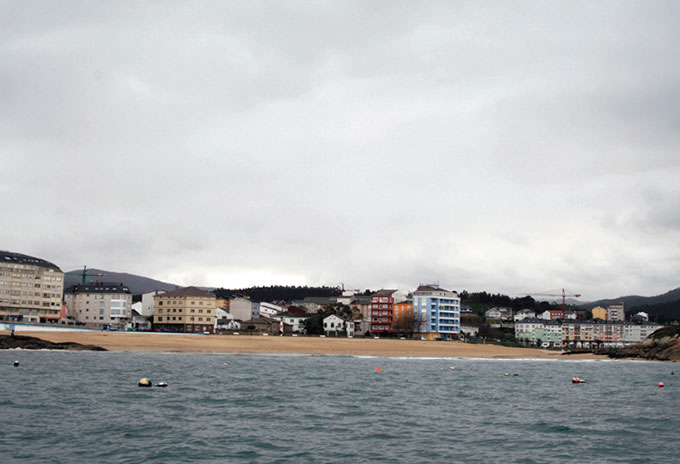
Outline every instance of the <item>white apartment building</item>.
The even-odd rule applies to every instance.
[[[97,327],[110,326],[114,328],[124,329],[131,318],[132,295],[128,287],[121,283],[116,283],[96,281],[85,284],[74,285],[65,290],[64,297],[71,317],[78,323],[82,323]]]

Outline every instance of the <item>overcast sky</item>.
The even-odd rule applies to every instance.
[[[201,2],[36,2],[0,0],[0,248],[48,259],[67,271],[84,265],[147,276],[183,285],[236,287],[266,284],[344,284],[348,287],[413,289],[420,283],[438,282],[449,289],[517,294],[565,288],[586,300],[630,294],[655,295],[680,285],[680,1],[486,2],[469,1]]]

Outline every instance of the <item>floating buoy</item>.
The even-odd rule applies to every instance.
[[[664,387],[665,383],[664,385],[664,382],[659,382],[658,385],[658,387]]]
[[[223,365],[226,366],[229,364],[225,362],[224,361]]]
[[[518,376],[518,373],[514,373],[513,376]]]
[[[671,375],[675,375],[674,370],[673,372],[672,370]]]
[[[20,364],[21,363],[17,360],[15,360],[13,364],[14,364],[15,367],[18,367]]]
[[[509,376],[509,373],[505,372],[507,373],[504,373],[504,376]]]
[[[140,387],[150,387],[152,386],[152,382],[147,378],[143,378],[139,380],[138,385]]]
[[[168,386],[167,382],[161,382],[156,385],[159,387],[166,387]]]
[[[455,367],[454,366],[450,366],[449,370],[450,369],[451,370],[455,370]]]
[[[579,379],[581,378],[575,376],[575,377],[572,378],[572,383],[576,384],[579,383],[585,383],[587,382],[583,379]]]
[[[374,371],[378,372],[382,372],[383,370],[383,369],[378,367],[374,369],[376,370]]]

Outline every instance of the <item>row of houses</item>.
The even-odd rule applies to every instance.
[[[592,348],[597,347],[622,347],[640,342],[655,331],[664,326],[653,322],[627,321],[608,321],[599,319],[585,320],[547,320],[535,318],[527,318],[515,323],[515,336],[517,340],[546,347]]]
[[[513,312],[512,308],[506,307],[494,307],[485,311],[484,315],[487,321],[520,321],[526,318],[536,318],[544,320],[583,319],[587,319],[587,312],[584,310],[564,310],[557,308],[551,308],[541,312],[537,312],[531,309],[523,309]],[[598,306],[592,309],[592,319],[606,320],[611,321],[622,321],[626,320],[623,303],[619,303],[610,305],[606,308]],[[647,313],[641,311],[630,317],[633,320],[644,321],[648,321],[649,317]]]

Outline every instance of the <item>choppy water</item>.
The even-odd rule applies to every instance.
[[[153,462],[523,462],[534,463],[583,462],[669,463],[680,461],[680,430],[679,405],[680,365],[650,362],[368,358],[336,356],[304,356],[35,352],[0,352],[0,462],[85,462],[144,463]],[[170,383],[167,388],[142,389],[136,386],[141,376]],[[570,380],[575,374],[588,380],[586,384],[572,385]],[[669,374],[677,366],[677,377]],[[664,389],[655,385],[664,380]],[[13,368],[14,359],[22,364]]]

